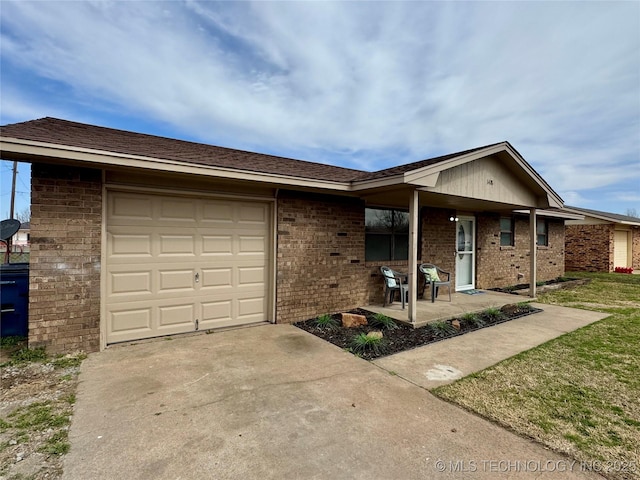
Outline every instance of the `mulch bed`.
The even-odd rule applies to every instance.
[[[396,322],[397,328],[393,329],[385,329],[368,325],[352,328],[342,327],[340,313],[332,315],[338,326],[334,328],[324,328],[317,326],[315,318],[296,323],[295,326],[348,351],[352,351],[352,343],[355,336],[362,333],[366,334],[373,331],[383,331],[383,341],[378,352],[371,350],[358,353],[360,357],[370,360],[408,350],[449,338],[539,312],[543,311],[528,304],[510,304],[501,308],[498,314],[485,312],[478,313],[475,322],[467,317],[436,322],[417,328]],[[356,309],[344,313],[353,313],[366,316],[368,322],[372,322],[375,314],[363,309]],[[433,323],[439,324],[434,328]]]

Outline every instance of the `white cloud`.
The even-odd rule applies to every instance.
[[[2,61],[35,76],[68,85],[68,98],[42,101],[39,108],[29,101],[19,78],[3,72],[3,84],[12,88],[9,100],[3,93],[3,118],[15,118],[51,106],[57,111],[77,112],[65,116],[79,119],[97,111],[150,118],[175,126],[177,136],[189,135],[209,142],[373,169],[508,139],[556,190],[584,201],[580,192],[610,185],[640,173],[640,3],[586,3],[360,2],[185,2],[21,2],[2,2]]]

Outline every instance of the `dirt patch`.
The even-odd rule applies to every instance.
[[[333,344],[358,355],[363,358],[369,360],[400,352],[449,338],[542,311],[526,303],[506,305],[500,309],[492,308],[476,314],[466,314],[460,318],[434,322],[420,328],[416,328],[387,319],[380,321],[380,315],[360,308],[346,313],[366,316],[368,324],[363,326],[352,328],[344,328],[341,323],[341,314],[330,315],[332,322],[327,320],[328,315],[296,323],[295,326],[315,335]],[[382,332],[382,339],[378,341],[372,339],[371,332]]]
[[[69,450],[68,431],[74,403],[80,364],[85,355],[81,353],[77,353],[53,358],[42,357],[39,361],[6,360],[0,366],[0,479],[59,479],[62,473],[62,456]],[[5,359],[13,353],[32,352],[23,348],[18,351],[13,345],[10,349],[2,348]]]

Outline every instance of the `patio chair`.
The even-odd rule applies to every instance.
[[[438,290],[440,286],[444,286],[448,287],[449,296],[449,300],[451,303],[451,289],[450,272],[445,271],[433,264],[427,263],[419,265],[419,270],[424,276],[425,282],[422,294],[422,298],[425,298],[425,292],[428,286],[430,287],[431,295],[431,302],[433,303],[438,294]]]
[[[403,310],[407,301],[408,287],[407,275],[395,271],[383,265],[380,269],[383,275],[385,288],[384,295],[384,306],[387,306],[387,298],[389,298],[389,304],[393,303],[393,298],[396,291],[400,293]]]

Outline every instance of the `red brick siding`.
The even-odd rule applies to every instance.
[[[30,270],[29,325],[29,343],[30,347],[45,346],[51,353],[77,350],[90,352],[99,350],[101,225],[102,219],[102,184],[101,171],[97,170],[52,166],[34,163],[32,167],[31,208],[31,247]]]
[[[423,208],[421,213],[422,219],[422,236],[421,263],[431,263],[436,265],[442,269],[451,273],[451,284],[455,290],[455,260],[456,238],[456,223],[449,220],[450,217],[456,217],[455,211],[435,208]]]
[[[614,224],[600,224],[596,225],[566,225],[565,242],[566,253],[565,258],[565,269],[568,271],[577,271],[608,272],[613,271],[614,255]]]
[[[364,204],[358,200],[282,192],[277,202],[277,270],[276,317],[278,323],[289,323],[313,317],[325,313],[332,313],[366,305],[369,299],[368,285],[369,281],[365,258]]]
[[[530,282],[530,250],[529,219],[524,217],[515,217],[515,229],[514,246],[500,246],[500,216],[491,214],[477,215],[477,247],[476,270],[476,287],[482,289],[504,287]],[[537,247],[537,280],[542,281],[554,279],[564,274],[564,222],[549,220],[549,245]]]

